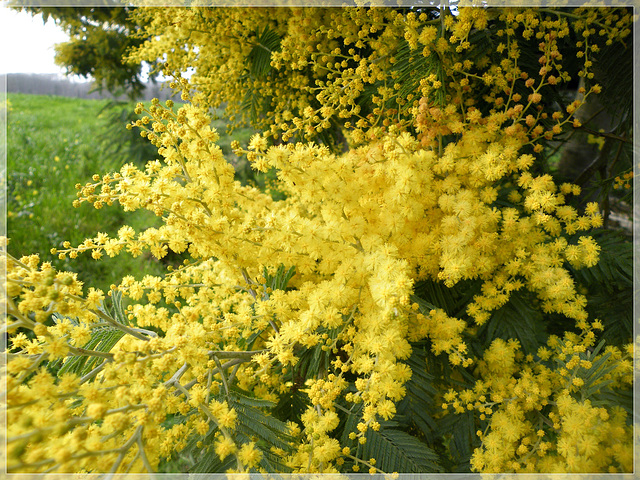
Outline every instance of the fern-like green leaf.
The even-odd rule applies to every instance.
[[[113,319],[120,323],[124,325],[129,325],[130,323],[127,318],[123,301],[122,300],[122,292],[118,290],[113,290],[110,299],[111,297],[112,308],[110,313]],[[103,311],[104,311],[104,307],[100,307]]]
[[[595,238],[601,249],[598,263],[594,266],[589,268],[573,269],[572,272],[578,284],[588,290],[589,301],[587,308],[590,318],[601,320],[605,327],[602,336],[609,344],[618,345],[629,342],[633,335],[633,308],[634,300],[633,269],[633,247],[631,242],[620,232],[603,231],[596,234]]]
[[[235,458],[233,455],[229,455],[225,458],[221,460],[214,450],[211,443],[209,448],[203,451],[198,459],[195,463],[189,470],[190,473],[223,473],[232,468],[236,467],[237,463]]]
[[[85,350],[105,353],[109,352],[115,345],[126,333],[111,324],[93,328],[90,339],[81,347]],[[72,373],[82,376],[94,369],[97,365],[103,361],[101,358],[88,356],[74,356],[68,357],[64,360],[57,360],[50,365],[52,369],[57,369],[57,374]],[[112,318],[117,322],[124,325],[129,325],[122,302],[122,293],[116,290],[112,292],[111,300],[113,305],[110,313],[104,305],[100,305],[98,309]],[[57,314],[51,316],[56,323],[64,319],[76,325],[79,324],[75,319]]]
[[[285,265],[280,265],[274,275],[269,274],[265,266],[263,274],[264,278],[265,276],[267,286],[275,290],[286,290],[288,284],[291,279],[295,274],[295,266],[290,267],[289,269],[285,269]]]
[[[485,335],[488,343],[497,337],[505,340],[518,339],[525,353],[535,353],[539,345],[545,342],[547,335],[543,316],[540,311],[532,307],[533,296],[527,292],[518,291],[511,294],[509,301],[502,307],[494,312],[491,317],[478,333],[478,335]]]
[[[476,432],[476,421],[473,412],[466,412],[461,414],[453,414],[445,415],[438,423],[438,430],[441,432],[446,432],[446,436],[449,437],[448,449],[451,456],[456,465],[455,470],[461,472],[469,472],[469,462],[474,449],[479,446],[479,442]]]
[[[273,416],[265,412],[259,407],[254,406],[257,399],[251,398],[248,401],[247,396],[240,396],[236,393],[231,392],[229,398],[229,406],[236,411],[238,424],[237,430],[250,438],[262,443],[267,449],[272,446],[286,450],[290,448],[289,443],[292,439],[288,432],[288,428],[286,424]],[[271,402],[269,406],[275,406]]]
[[[262,103],[264,99],[262,97],[255,88],[248,88],[246,94],[241,103],[240,108],[243,112],[247,112],[250,118],[253,122],[257,121],[262,111]]]
[[[592,405],[596,407],[601,406],[611,407],[613,405],[621,407],[625,410],[628,416],[628,419],[631,419],[633,415],[634,399],[632,390],[617,390],[605,389],[592,395],[590,399]]]
[[[253,77],[257,79],[264,79],[268,74],[271,69],[271,53],[279,50],[281,39],[279,35],[266,25],[261,34],[256,36],[256,40],[254,46],[248,56],[248,60],[250,65],[250,72]]]
[[[378,431],[368,430],[366,434],[367,441],[360,450],[358,457],[367,460],[371,458],[376,458],[376,467],[385,472],[412,473],[438,473],[443,471],[438,462],[438,455],[423,442],[403,431],[390,428],[382,428]]]
[[[274,402],[253,397],[247,392],[243,392],[235,389],[230,391],[228,396],[221,394],[217,400],[227,400],[230,407],[235,410],[237,417],[237,425],[233,432],[234,440],[238,445],[254,442],[262,454],[260,467],[266,471],[275,471],[286,472],[290,470],[283,461],[270,450],[272,446],[287,451],[291,450],[289,443],[292,439],[288,432],[286,424],[265,411],[271,409],[275,406]],[[235,456],[230,455],[221,460],[213,449],[217,428],[212,425],[207,435],[193,435],[189,440],[186,446],[179,454],[182,459],[190,460],[189,473],[222,473],[236,466]],[[198,447],[198,442],[202,442],[203,447]]]
[[[397,81],[401,86],[397,94],[398,98],[404,98],[420,89],[420,80],[432,74],[436,75],[439,79],[443,77],[442,65],[435,54],[428,57],[422,56],[422,49],[417,49],[411,50],[407,42],[403,41],[395,54],[396,62],[393,68],[398,71],[398,76]],[[443,89],[438,89],[435,94],[434,99],[436,103],[443,103],[445,94]]]
[[[406,418],[408,424],[413,424],[424,437],[428,443],[434,442],[434,433],[437,428],[437,424],[432,415],[434,408],[434,398],[437,394],[436,390],[433,386],[434,377],[427,372],[426,367],[426,353],[423,349],[414,347],[412,354],[405,362],[411,369],[412,375],[410,379],[405,385],[407,393],[403,399],[396,406],[397,413],[396,420],[400,421],[401,418]]]
[[[113,347],[125,334],[125,333],[115,327],[107,326],[95,328],[92,332],[91,338],[82,348],[86,350],[105,353],[109,352]],[[63,364],[58,371],[58,375],[65,373],[74,373],[80,376],[84,375],[90,371],[104,360],[98,357],[80,356],[69,357]]]
[[[460,317],[466,315],[466,307],[476,293],[480,293],[481,281],[462,281],[451,287],[446,287],[443,283],[430,280],[423,280],[416,283],[414,290],[415,295],[412,297],[412,301],[416,302],[422,307],[421,300],[427,310],[435,308],[442,308],[449,316]]]
[[[424,442],[400,429],[401,425],[395,421],[383,421],[379,430],[368,429],[366,433],[366,442],[361,444],[349,438],[349,434],[357,430],[357,426],[362,420],[362,404],[353,407],[344,420],[340,440],[341,445],[351,446],[353,454],[358,458],[367,461],[371,458],[376,459],[376,467],[387,473],[429,473],[442,472],[443,470],[439,464],[439,456]],[[351,467],[354,462],[345,462],[346,469]]]
[[[293,421],[298,420],[310,404],[308,397],[304,392],[298,390],[293,392],[282,394],[278,403],[271,413],[280,420],[285,421]]]
[[[633,120],[633,104],[634,96],[629,93],[633,91],[633,69],[634,65],[633,52],[634,48],[629,44],[624,49],[617,45],[604,47],[595,63],[595,78],[594,82],[602,85],[602,94],[598,96],[600,101],[605,107],[611,116],[622,120],[621,125],[622,129],[631,129]]]
[[[315,348],[305,349],[300,348],[296,353],[299,357],[299,360],[291,370],[292,377],[294,382],[298,382],[299,379],[315,378],[319,372],[324,372],[328,370],[330,362],[330,360],[326,352],[322,351],[320,347],[313,347]],[[331,332],[328,333],[331,337]]]
[[[272,409],[277,404],[274,402],[269,400],[253,397],[241,391],[237,388],[230,388],[233,401],[244,406],[257,408],[268,409]]]
[[[623,287],[632,285],[633,281],[633,248],[632,244],[624,235],[619,232],[612,232],[604,231],[596,236],[596,240],[601,249],[598,263],[594,266],[589,268],[573,269],[573,273],[576,279],[584,285],[601,284],[611,292],[616,286]]]

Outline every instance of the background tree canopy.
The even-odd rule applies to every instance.
[[[34,15],[41,14],[45,23],[50,17],[70,36],[70,40],[56,46],[56,63],[66,68],[68,74],[75,74],[86,78],[90,76],[94,79],[97,87],[106,89],[117,95],[125,91],[135,98],[144,87],[142,77],[142,66],[124,61],[126,52],[141,45],[144,39],[136,36],[142,27],[130,16],[136,7],[125,7],[23,7],[22,9]]]

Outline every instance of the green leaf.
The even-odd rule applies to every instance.
[[[622,128],[631,129],[633,120],[633,95],[628,95],[633,89],[633,81],[630,74],[634,67],[633,48],[629,45],[621,48],[620,44],[606,46],[602,49],[595,63],[595,76],[594,82],[602,85],[602,94],[598,96],[599,102],[605,106],[612,118],[621,119],[622,123]]]
[[[466,315],[466,307],[476,293],[479,293],[482,282],[478,281],[462,281],[451,287],[446,287],[443,283],[431,280],[423,280],[416,283],[414,290],[415,294],[411,300],[417,303],[428,312],[430,309],[439,308],[443,309],[449,316],[460,317]]]
[[[442,472],[443,470],[439,464],[439,456],[425,443],[418,438],[400,429],[401,425],[394,421],[388,421],[382,422],[379,432],[369,428],[365,434],[366,441],[363,445],[349,438],[350,432],[357,432],[357,424],[362,421],[362,405],[355,405],[346,417],[340,438],[341,445],[351,445],[353,455],[360,459],[368,462],[373,457],[376,461],[376,467],[387,473],[427,473]],[[350,468],[354,462],[345,462],[345,468]]]
[[[118,290],[112,290],[111,299],[112,304],[112,308],[110,313],[112,318],[118,322],[124,325],[130,325],[126,315],[124,305],[122,301],[122,292]],[[104,311],[102,306],[99,308]]]
[[[473,412],[467,412],[460,414],[449,414],[442,417],[438,423],[438,431],[443,432],[450,437],[450,441],[448,445],[449,451],[454,461],[458,466],[457,470],[462,471],[469,471],[469,462],[474,449],[479,445],[479,441],[476,435],[476,422]]]
[[[397,413],[396,420],[400,421],[403,416],[408,420],[408,422],[413,424],[424,437],[430,445],[435,441],[434,433],[437,429],[437,423],[431,414],[434,410],[434,398],[437,394],[436,390],[433,386],[434,377],[426,371],[426,360],[427,352],[419,348],[414,347],[412,354],[405,362],[411,369],[412,376],[405,386],[407,392],[405,396],[396,406]]]
[[[298,389],[297,391],[288,392],[282,395],[278,403],[271,413],[280,420],[285,421],[295,421],[299,419],[306,409],[311,405],[307,394],[299,390]]]
[[[235,388],[231,387],[231,396],[234,401],[244,406],[259,408],[271,408],[275,407],[276,403],[272,401],[258,398],[250,396],[247,392],[242,392],[239,388]]]
[[[495,311],[485,325],[479,330],[478,335],[483,335],[488,345],[494,338],[501,338],[505,340],[517,339],[525,353],[535,353],[540,344],[544,344],[547,336],[544,318],[540,311],[532,307],[535,298],[530,293],[517,291],[512,293],[508,302],[499,309]]]
[[[613,406],[618,406],[623,408],[626,412],[628,416],[628,421],[630,421],[633,415],[634,399],[632,390],[612,390],[607,388],[591,396],[590,400],[592,405],[597,407],[601,407],[603,406],[611,408]]]
[[[354,405],[350,411],[351,413],[347,414],[345,419],[341,437],[340,438],[340,444],[345,446],[354,442],[348,438],[351,432],[356,432],[357,425],[362,418],[361,414],[362,408],[362,404],[357,404],[359,405]]]
[[[281,448],[287,452],[291,450],[289,443],[292,439],[288,432],[287,425],[267,412],[275,406],[274,402],[254,397],[247,392],[234,389],[227,395],[221,394],[217,399],[221,401],[227,400],[230,408],[235,410],[237,417],[236,428],[231,432],[237,445],[253,442],[262,454],[261,467],[268,471],[288,472],[289,468],[283,463],[281,458],[270,451],[271,447]],[[231,455],[221,460],[214,450],[215,435],[218,430],[213,424],[205,436],[194,434],[189,440],[186,447],[179,454],[180,458],[191,459],[190,463],[189,472],[196,473],[221,473],[236,466],[235,456]],[[196,446],[198,441],[202,441],[203,447]]]
[[[286,290],[288,284],[291,279],[295,274],[295,266],[289,267],[291,268],[285,270],[285,266],[281,264],[274,275],[269,274],[266,266],[263,271],[263,276],[265,277],[267,286],[275,290]]]
[[[595,266],[588,268],[572,269],[574,275],[577,281],[585,285],[600,284],[609,291],[613,290],[615,286],[622,287],[626,287],[633,284],[633,244],[620,232],[603,231],[594,236],[601,249],[598,262]]]
[[[235,410],[237,415],[237,430],[249,438],[257,440],[259,444],[262,440],[262,446],[268,450],[271,446],[282,449],[286,451],[290,449],[289,443],[292,439],[288,432],[288,428],[285,423],[271,415],[262,411],[260,407],[254,406],[257,399],[244,396],[240,396],[235,392],[231,392],[229,398],[229,406]],[[273,402],[269,404],[273,407]]]
[[[232,468],[236,467],[237,463],[235,458],[233,455],[229,455],[224,459],[222,461],[213,449],[213,445],[210,443],[210,448],[202,451],[201,457],[196,462],[189,470],[190,473],[222,473]]]
[[[256,121],[258,118],[260,110],[261,112],[260,102],[261,98],[254,89],[249,89],[246,94],[241,103],[240,107],[242,111],[249,113],[249,117],[252,121]]]
[[[248,56],[248,60],[250,65],[250,73],[254,78],[262,80],[267,76],[271,69],[271,56],[272,52],[280,50],[281,37],[266,25],[259,36],[256,31],[256,40],[252,49]]]
[[[601,320],[604,326],[602,337],[610,344],[618,346],[631,341],[633,334],[633,307],[635,295],[633,281],[633,244],[620,232],[601,231],[596,233],[594,237],[601,248],[598,264],[590,268],[572,269],[574,277],[579,285],[587,291],[588,304],[586,308],[590,318]]]
[[[378,432],[369,429],[365,435],[367,440],[360,450],[358,457],[366,461],[372,458],[376,459],[376,467],[385,472],[390,473],[394,472],[403,473],[439,473],[443,471],[438,462],[439,458],[437,454],[423,442],[409,434],[400,430],[381,427]]]
[[[330,360],[327,352],[322,351],[320,347],[316,346],[316,347],[307,349],[307,348],[297,350],[295,354],[299,356],[298,362],[291,369],[294,382],[303,381],[309,378],[316,378],[318,373],[327,371],[329,368],[329,364]],[[328,332],[330,336],[332,332]]]
[[[109,352],[113,347],[126,333],[112,326],[97,327],[92,331],[91,338],[82,348],[86,350],[105,353]],[[80,376],[84,375],[88,373],[104,360],[99,357],[77,356],[67,358],[58,371],[58,375],[65,373],[74,373]]]
[[[422,48],[411,50],[408,42],[403,40],[395,55],[396,60],[394,68],[398,73],[397,81],[401,86],[397,94],[397,98],[405,98],[410,94],[420,90],[420,80],[434,73],[438,79],[443,77],[442,65],[437,56],[433,55],[425,58],[422,54]],[[443,88],[436,91],[434,99],[438,103],[442,103],[445,93]]]
[[[81,347],[85,350],[106,353],[110,352],[115,345],[126,333],[111,324],[93,328],[90,339]],[[72,356],[62,360],[57,360],[51,364],[51,368],[58,368],[57,375],[68,373],[72,373],[82,376],[88,373],[104,360],[100,357],[82,356]],[[97,309],[108,315],[117,322],[124,325],[129,325],[122,302],[122,293],[116,290],[112,292],[111,300],[112,304],[111,312],[108,311],[102,303]],[[57,324],[63,317],[75,325],[78,325],[77,320],[70,317],[63,316],[55,313],[51,316]]]

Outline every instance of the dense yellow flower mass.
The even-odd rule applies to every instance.
[[[472,465],[477,471],[496,472],[513,471],[519,473],[542,472],[627,472],[633,470],[631,450],[632,432],[626,422],[627,412],[618,406],[611,409],[596,406],[586,397],[590,389],[597,390],[607,382],[618,383],[620,387],[632,381],[632,360],[629,355],[613,347],[600,354],[601,345],[593,349],[594,335],[591,331],[582,336],[569,334],[562,340],[555,337],[549,338],[548,347],[541,347],[536,361],[521,354],[517,341],[494,340],[477,367],[481,378],[473,390],[453,391],[445,396],[450,402],[443,404],[443,408],[461,412],[474,409],[491,418],[489,426],[478,434],[482,440],[482,447],[476,450],[471,460]],[[602,371],[608,371],[601,378],[597,375]],[[518,379],[513,377],[519,371]]]
[[[118,172],[98,176],[78,188],[77,207],[86,201],[97,208],[117,202],[127,211],[147,208],[162,219],[162,226],[137,232],[125,225],[114,235],[100,233],[80,245],[53,249],[58,257],[140,255],[147,250],[159,260],[170,252],[185,253],[190,259],[162,277],[126,277],[109,292],[83,288],[73,274],[58,272],[35,256],[18,259],[6,254],[8,330],[11,334],[6,370],[9,472],[150,471],[196,438],[205,453],[233,461],[225,467],[242,472],[268,469],[271,453],[293,472],[336,472],[348,460],[377,472],[375,459],[354,456],[369,434],[393,417],[413,371],[405,364],[415,342],[428,341],[433,355],[447,354],[450,365],[470,370],[478,381],[474,389],[448,391],[443,407],[454,411],[477,410],[488,423],[470,465],[478,471],[630,471],[631,431],[622,408],[598,407],[579,395],[594,387],[595,366],[608,372],[597,379],[628,389],[632,376],[630,360],[615,347],[592,353],[599,322],[589,318],[570,269],[596,265],[600,248],[587,231],[603,224],[597,203],[580,212],[567,201],[581,189],[534,170],[540,138],[549,139],[575,124],[576,102],[562,111],[541,105],[541,87],[568,81],[555,39],[578,32],[588,59],[593,25],[607,26],[599,35],[614,43],[628,34],[628,17],[599,10],[576,12],[577,21],[532,10],[461,9],[459,15],[439,19],[387,9],[275,9],[265,24],[261,9],[192,9],[142,9],[156,38],[135,54],[153,59],[166,54],[166,69],[175,73],[194,66],[194,77],[173,83],[183,90],[183,105],[153,101],[151,107],[138,106],[140,132],[158,148],[159,157],[142,168],[128,163]],[[534,359],[521,353],[517,341],[494,340],[480,356],[469,351],[465,338],[520,291],[533,292],[542,312],[572,319],[580,333],[550,338]],[[245,150],[236,146],[257,171],[275,170],[284,201],[239,182],[217,143],[208,108],[225,100],[237,108],[251,89],[270,101],[263,123],[269,130],[254,136]],[[310,400],[298,423],[281,424],[289,440],[267,450],[241,421],[248,415],[238,391],[263,407],[301,388]],[[481,282],[461,319],[434,305],[414,301],[414,286],[425,279],[451,287],[465,281]],[[497,50],[506,52],[501,65],[455,60],[471,48],[472,37],[497,18],[505,24]],[[415,56],[437,63],[433,73],[419,80],[420,90],[407,94],[388,71],[394,63]],[[257,71],[247,77],[242,59],[251,55],[261,26],[275,31],[282,40],[270,56],[271,77]],[[338,120],[345,121],[350,148],[339,154],[323,143],[286,141],[301,133],[319,134]],[[519,37],[539,39],[540,72],[521,71]],[[362,415],[346,438],[356,441],[348,446],[334,435],[344,408],[361,409]],[[306,352],[317,351],[319,367],[308,378],[288,380]],[[372,112],[362,117],[356,99],[368,85],[379,82]],[[102,307],[106,297],[129,300],[124,313],[109,312]],[[474,93],[482,84],[490,111],[475,108]],[[107,331],[115,345],[100,349],[95,339]],[[295,275],[278,285],[279,265]],[[600,86],[592,84],[584,95],[598,94]],[[530,90],[528,97],[516,92],[516,85]],[[273,145],[270,137],[279,135],[286,142]],[[312,77],[299,73],[311,64]],[[584,76],[592,75],[585,59]]]
[[[189,67],[193,72],[191,81],[205,97],[205,104],[215,106],[225,104],[228,113],[246,121],[252,121],[273,136],[282,140],[324,138],[322,134],[339,124],[346,126],[352,143],[367,142],[388,130],[399,131],[423,124],[423,144],[437,142],[438,134],[461,133],[464,125],[488,122],[491,129],[505,128],[509,135],[532,142],[557,136],[568,122],[579,125],[571,116],[585,99],[566,105],[566,111],[555,111],[541,98],[545,86],[566,84],[572,80],[563,63],[571,61],[559,49],[559,42],[570,36],[577,38],[579,63],[583,66],[578,75],[588,80],[593,78],[594,57],[604,46],[624,42],[630,33],[631,14],[622,10],[584,8],[573,11],[505,8],[460,8],[457,14],[430,15],[427,9],[414,11],[389,8],[283,8],[251,8],[219,9],[203,8],[177,9],[141,9],[137,13],[151,39],[131,56],[137,60],[166,59],[161,63],[164,74],[179,76]],[[539,55],[536,70],[524,70],[523,49],[534,47],[529,54]],[[495,106],[495,116],[485,121],[477,108],[480,99]],[[491,47],[504,57],[497,63],[490,60]],[[360,97],[369,91],[372,105],[362,105]],[[496,32],[485,28],[488,22],[499,22]],[[418,103],[426,110],[416,117]]]

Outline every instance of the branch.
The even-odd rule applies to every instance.
[[[172,377],[167,381],[164,384],[165,387],[168,387],[174,384],[179,381],[181,377],[186,371],[189,367],[188,363],[186,362],[185,362],[180,369],[176,371]]]
[[[154,470],[149,461],[144,450],[144,445],[142,441],[141,434],[140,436],[137,440],[139,452],[143,462],[143,464],[147,470],[150,474],[152,479],[155,479],[156,477],[154,474]]]
[[[600,132],[592,129],[583,125],[577,128],[586,132],[586,133],[606,138],[611,139],[630,144],[632,144],[632,141],[624,137],[615,134],[610,132]]]
[[[140,439],[143,426],[138,426],[136,430],[123,446],[118,449],[119,455],[108,474],[106,476],[104,480],[111,480],[122,462],[131,446],[135,443]]]
[[[231,367],[245,362],[248,360],[238,358],[229,361],[221,366],[222,371],[226,370]],[[188,383],[183,386],[177,382],[173,382],[177,387],[182,388],[187,390],[197,383],[198,383],[198,379],[193,379]],[[216,369],[211,370],[212,374],[220,373],[217,367]],[[184,392],[177,391],[174,395],[178,395]]]
[[[249,360],[255,355],[263,353],[269,350],[260,350],[258,351],[209,351],[208,355],[217,357],[219,359],[245,359]]]
[[[217,356],[213,355],[214,362],[216,363],[217,369],[221,377],[222,382],[225,390],[225,395],[228,399],[229,395],[229,386],[228,386],[226,377],[223,369]]]
[[[611,138],[606,138],[603,146],[598,156],[576,179],[573,183],[582,186],[592,177],[595,172],[599,170],[601,166],[606,164],[608,155],[611,148],[611,144],[612,142]]]
[[[82,377],[81,378],[79,382],[82,384],[89,380],[99,373],[104,367],[107,364],[108,360],[106,360],[89,372]]]

